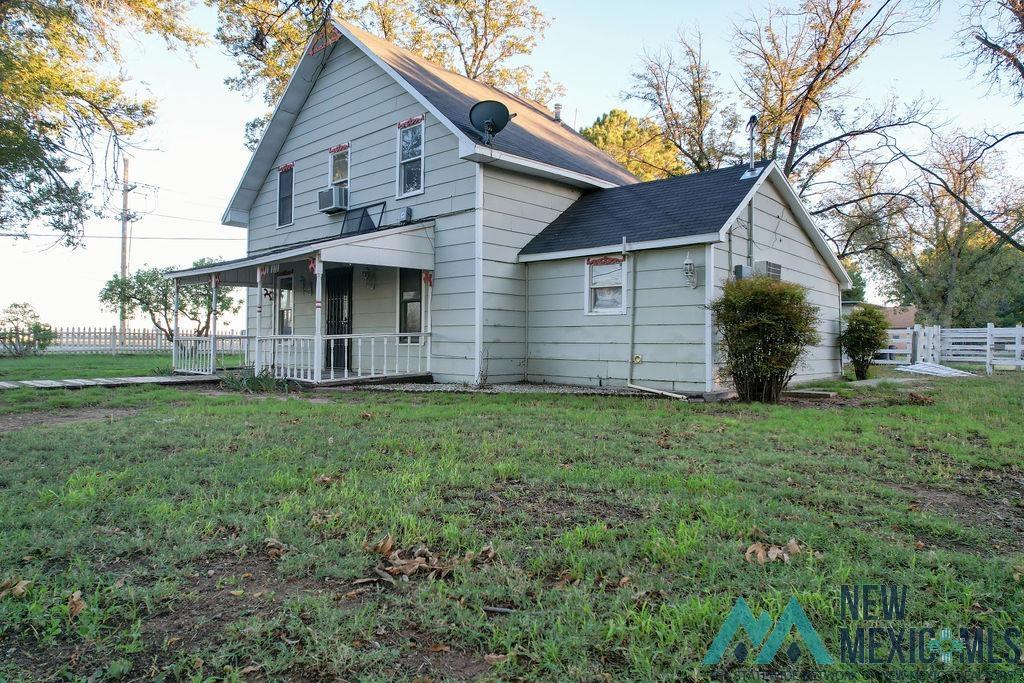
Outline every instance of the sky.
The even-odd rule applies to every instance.
[[[193,57],[167,50],[159,39],[125,38],[126,71],[134,78],[137,92],[157,99],[157,122],[136,140],[137,147],[130,152],[130,180],[141,185],[131,193],[130,209],[140,217],[132,223],[130,266],[185,266],[200,257],[231,258],[245,255],[244,229],[219,225],[219,219],[250,157],[243,143],[244,123],[263,112],[263,103],[227,89],[222,82],[235,71],[233,61],[214,43],[196,50]],[[570,124],[581,128],[612,107],[624,107],[638,115],[647,113],[641,104],[622,100],[643,49],[658,49],[681,31],[702,33],[706,56],[728,91],[738,72],[729,41],[735,24],[764,6],[759,0],[710,2],[647,0],[627,4],[607,1],[535,0],[552,22],[541,44],[527,62],[567,86],[563,117]],[[1010,101],[973,81],[962,59],[955,55],[963,3],[946,1],[930,27],[877,48],[848,83],[858,98],[876,101],[894,91],[907,100],[922,94],[940,102],[942,118],[965,129],[998,128],[1020,122]],[[116,314],[101,310],[96,296],[106,280],[119,269],[119,203],[101,218],[88,222],[84,247],[74,249],[54,245],[54,238],[0,239],[0,255],[13,285],[0,292],[0,308],[21,300],[33,305],[45,321],[57,326],[116,324]],[[194,9],[195,22],[212,34],[216,16],[208,7]],[[221,326],[238,327],[243,321],[228,319]]]

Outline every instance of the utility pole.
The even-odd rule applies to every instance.
[[[120,275],[122,283],[126,280],[128,273],[128,237],[129,211],[128,207],[129,201],[129,193],[137,187],[128,183],[129,165],[129,160],[126,154],[122,157],[123,163],[122,192],[121,233]],[[125,346],[127,325],[125,304],[122,300],[119,311],[119,342],[121,346]]]

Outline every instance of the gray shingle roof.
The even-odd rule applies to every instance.
[[[392,68],[471,140],[479,142],[481,137],[469,122],[469,110],[476,102],[489,99],[501,101],[516,115],[505,129],[495,136],[490,146],[496,150],[590,176],[619,185],[636,182],[636,178],[615,161],[567,125],[554,120],[551,114],[536,104],[509,94],[503,91],[443,69],[411,53],[346,22],[344,26],[356,36],[371,51]]]
[[[623,236],[631,243],[716,233],[720,230],[753,186],[757,177],[743,179],[747,166],[741,165],[706,172],[606,189],[593,190],[584,194],[521,250],[522,255],[565,251],[621,244]],[[757,166],[759,174],[769,163],[760,161]]]

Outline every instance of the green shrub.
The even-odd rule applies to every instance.
[[[797,366],[808,346],[818,343],[819,336],[816,330],[818,308],[807,301],[805,287],[765,277],[755,277],[728,281],[720,298],[711,304],[720,341],[722,369],[732,380],[740,399],[746,401],[777,402],[782,391],[795,374]]]
[[[264,370],[258,374],[254,373],[251,368],[242,370],[224,373],[221,383],[222,387],[229,390],[253,393],[288,392],[288,384],[286,380],[276,378],[269,370]]]
[[[857,306],[844,320],[843,329],[839,336],[839,343],[844,352],[850,359],[854,367],[856,378],[862,380],[867,378],[869,368],[877,351],[886,347],[889,341],[888,332],[889,323],[879,309]]]
[[[0,354],[21,357],[40,353],[53,343],[55,334],[50,326],[41,322],[38,315],[31,305],[24,303],[12,303],[0,315]]]

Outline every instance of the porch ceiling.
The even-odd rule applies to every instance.
[[[277,250],[260,255],[216,263],[201,267],[169,272],[167,277],[183,284],[199,284],[207,282],[211,274],[219,274],[221,286],[257,286],[257,267],[299,261],[319,254],[322,261],[330,263],[342,263],[434,270],[433,221],[403,226],[367,234],[341,238],[335,238]]]

